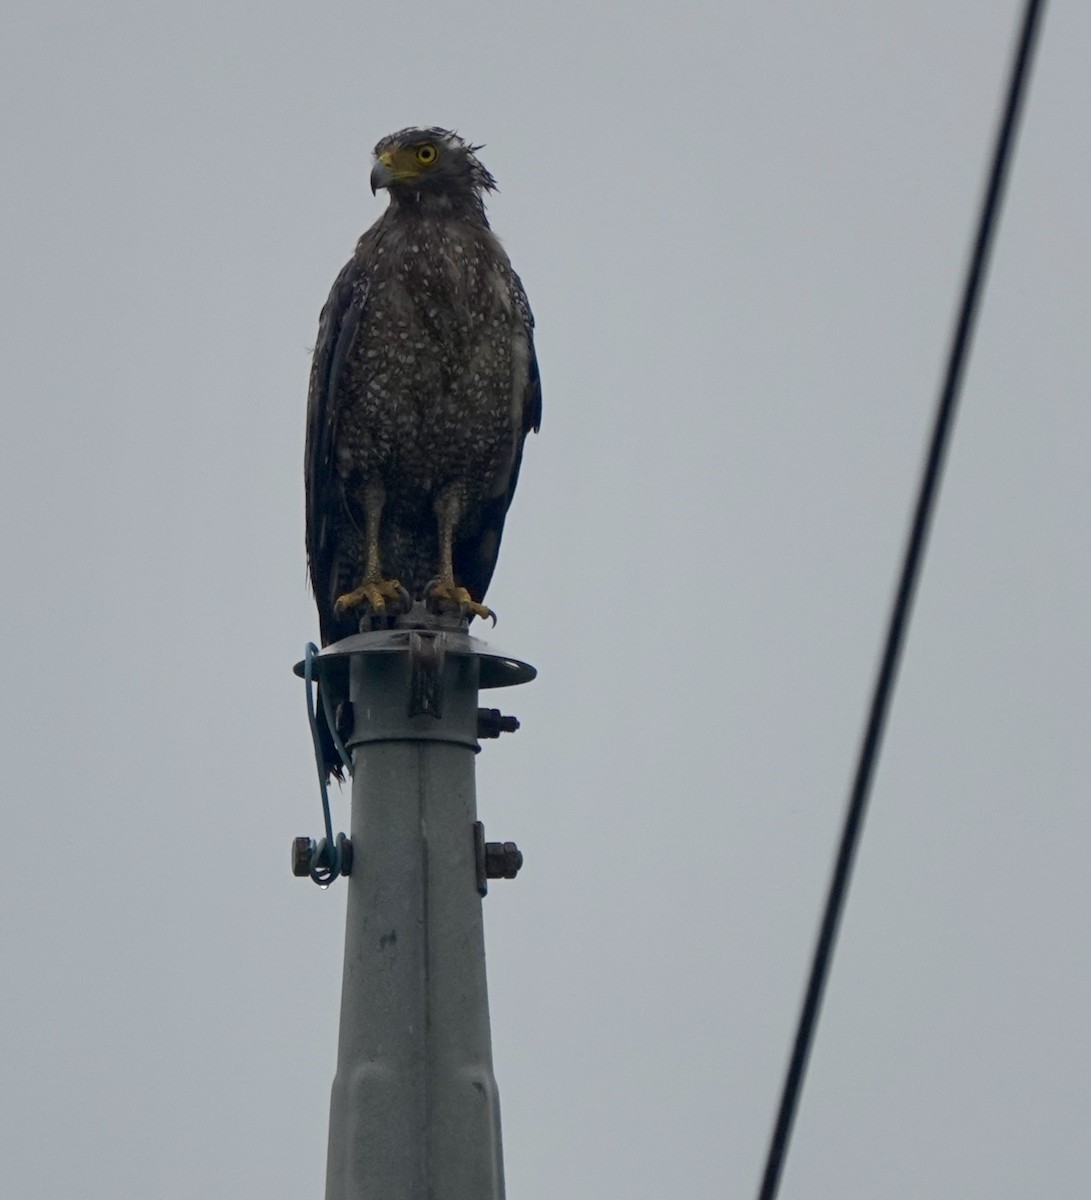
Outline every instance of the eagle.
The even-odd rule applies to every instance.
[[[524,288],[486,218],[484,195],[497,187],[472,144],[445,128],[410,127],[385,137],[375,146],[371,193],[385,188],[390,198],[383,214],[359,240],[354,254],[337,277],[321,314],[310,379],[305,460],[307,560],[324,646],[357,632],[363,624],[387,621],[421,599],[435,613],[492,617],[483,601],[496,564],[504,523],[517,483],[526,435],[541,425],[541,388],[533,338],[534,323]]]

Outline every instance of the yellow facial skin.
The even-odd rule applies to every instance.
[[[410,182],[421,177],[435,164],[439,156],[436,146],[430,142],[413,147],[399,147],[387,150],[378,156],[378,160],[391,174],[395,182],[400,183]]]

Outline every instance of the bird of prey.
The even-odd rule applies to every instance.
[[[491,617],[482,601],[495,567],[504,521],[516,486],[526,434],[540,427],[541,397],[531,314],[524,289],[486,218],[483,195],[497,186],[469,143],[445,129],[411,127],[385,137],[375,148],[370,188],[389,191],[388,207],[357,244],[355,254],[337,277],[321,316],[311,375],[305,460],[307,556],[324,645],[359,631],[361,617],[382,618],[407,609],[411,599],[424,599],[432,611]]]

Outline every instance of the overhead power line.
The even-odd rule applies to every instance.
[[[846,811],[845,819],[794,1041],[757,1200],[773,1200],[777,1195],[857,850],[930,527],[993,240],[1045,0],[1027,0],[1012,66],[1010,80],[967,274],[902,567]]]

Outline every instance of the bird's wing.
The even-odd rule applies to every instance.
[[[500,480],[497,493],[484,503],[477,533],[454,545],[454,565],[456,578],[478,602],[482,601],[495,568],[506,515],[512,501],[520,470],[524,444],[527,434],[540,429],[542,409],[541,383],[534,343],[534,320],[524,288],[517,274],[511,271],[511,298],[521,319],[514,330],[512,359],[514,368],[512,418],[512,458],[506,476]]]
[[[312,586],[318,606],[323,645],[329,641],[334,625],[333,604],[340,574],[336,529],[348,514],[340,472],[334,458],[339,421],[338,386],[340,373],[361,323],[367,300],[368,284],[363,240],[355,256],[340,272],[322,309],[310,380],[305,457],[306,547]]]
[[[537,432],[540,428],[542,411],[542,397],[539,370],[533,342],[534,320],[524,288],[518,276],[513,271],[513,293],[517,309],[522,317],[528,353],[527,375],[523,398],[521,436],[519,440],[519,458],[521,462],[522,443],[529,431]],[[515,465],[515,476],[518,474],[519,461]],[[516,482],[513,477],[512,488]]]

